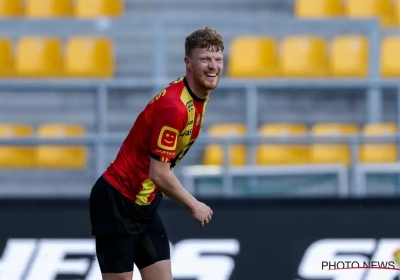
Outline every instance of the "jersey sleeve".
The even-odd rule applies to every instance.
[[[151,157],[160,161],[166,162],[170,162],[176,155],[177,146],[179,134],[182,132],[185,127],[187,120],[187,115],[178,108],[176,107],[165,107],[157,111],[154,120],[152,135],[151,140]]]

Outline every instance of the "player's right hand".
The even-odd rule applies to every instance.
[[[211,218],[213,214],[213,212],[211,208],[205,204],[201,202],[198,202],[192,211],[192,215],[196,220],[200,222],[200,224],[201,228],[202,228],[211,221]]]

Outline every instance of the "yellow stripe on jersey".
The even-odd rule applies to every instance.
[[[165,157],[161,157],[161,161],[166,162],[170,161],[169,160],[169,158]]]
[[[196,114],[192,96],[189,92],[185,86],[182,92],[180,98],[187,110],[187,114],[188,118],[187,124],[183,131],[180,134],[178,140],[178,144],[176,152],[176,157],[171,161],[171,165],[172,169],[184,156],[186,150],[193,144],[194,140],[190,140],[192,135],[195,119]]]
[[[188,118],[187,126],[184,129],[179,136],[178,145],[176,154],[180,154],[178,153],[185,148],[189,142],[191,137],[191,133],[193,129],[195,118],[195,108],[193,103],[193,99],[189,92],[185,87],[182,92],[180,98],[187,110]]]
[[[148,177],[142,184],[142,189],[136,196],[137,199],[136,199],[135,203],[142,206],[145,205],[149,205],[148,198],[154,191],[155,187],[155,185]]]

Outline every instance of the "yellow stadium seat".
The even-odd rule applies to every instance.
[[[113,43],[108,38],[82,37],[73,37],[68,40],[66,47],[66,56],[65,60],[66,66],[66,71],[68,76],[79,77],[113,77],[115,69],[114,60]]]
[[[328,61],[326,43],[324,38],[304,36],[291,36],[284,39],[281,46],[281,70],[283,75],[289,77],[322,77],[328,75]]]
[[[394,143],[365,143],[360,146],[359,154],[359,158],[360,162],[367,163],[392,163],[397,161],[397,145]],[[366,124],[363,128],[363,135],[368,136],[383,136],[385,135],[390,136],[394,136],[397,132],[397,127],[395,123],[380,123],[376,124]]]
[[[387,37],[383,39],[381,47],[381,60],[380,58],[381,75],[384,77],[400,77],[400,58],[399,54],[400,46],[400,36],[396,37]]]
[[[21,16],[22,12],[22,8],[21,1],[19,0],[0,0],[0,17],[4,18],[7,17],[16,17]]]
[[[211,126],[208,130],[209,135],[214,136],[244,135],[246,134],[246,128],[244,124],[228,123],[224,124],[218,124]],[[224,147],[219,144],[210,144],[205,148],[204,159],[204,165],[224,165]],[[246,164],[246,145],[242,144],[234,144],[231,146],[230,153],[231,165],[238,166]]]
[[[311,145],[310,154],[311,162],[320,164],[327,163],[333,164],[334,163],[339,163],[347,165],[350,165],[351,161],[351,152],[349,144],[329,143],[317,143]],[[312,125],[311,132],[313,136],[322,137],[347,136],[353,135],[358,133],[358,129],[357,125],[353,124],[339,123],[320,123],[313,126]]]
[[[331,70],[332,76],[337,77],[346,77],[351,78],[362,77],[366,77],[368,74],[369,68],[368,70],[369,43],[366,37],[360,36],[339,36],[334,39],[332,43],[331,66]]]
[[[33,148],[28,146],[0,146],[0,168],[14,169],[25,168],[33,168]],[[32,127],[28,125],[24,124],[0,124],[0,138],[27,138],[32,137]]]
[[[45,18],[66,17],[70,17],[72,14],[72,0],[26,0],[25,15],[29,18]]]
[[[299,144],[277,144],[262,144],[257,146],[256,158],[257,164],[262,165],[285,164],[303,164],[308,162],[308,150],[307,145]],[[274,123],[272,124],[266,124],[260,127],[259,131],[260,135],[274,137],[280,137],[285,138],[293,136],[302,136],[307,134],[307,128],[304,124],[288,123]]]
[[[13,74],[13,65],[14,61],[12,52],[13,52],[12,48],[13,49],[11,40],[4,38],[0,38],[0,54],[1,52],[0,59],[0,77],[5,77],[12,76]]]
[[[276,43],[273,38],[259,37],[237,37],[232,40],[229,55],[229,60],[227,72],[228,76],[234,78],[256,78],[277,76],[279,72],[277,49]]]
[[[37,147],[35,155],[36,166],[39,168],[50,169],[82,169],[86,166],[87,150],[85,146],[46,145],[42,145]],[[81,125],[65,124],[43,124],[38,127],[37,135],[41,138],[48,138],[83,137],[85,133],[85,129]]]
[[[341,16],[344,12],[344,8],[341,0],[295,0],[295,16],[302,18],[321,18],[328,17]]]
[[[123,0],[76,0],[75,9],[74,13],[76,17],[81,18],[86,18],[107,17],[118,17],[123,15],[124,11],[124,4]]]
[[[345,8],[347,16],[351,18],[376,18],[380,20],[382,26],[390,26],[394,24],[395,20],[393,11],[392,0],[347,0],[343,3],[346,3]]]
[[[393,3],[394,22],[394,25],[400,25],[400,0],[394,0]]]
[[[16,73],[18,76],[29,77],[52,77],[62,75],[62,43],[58,38],[40,37],[23,37],[18,42],[16,48],[16,61],[15,65],[16,69]]]

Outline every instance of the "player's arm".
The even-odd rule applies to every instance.
[[[151,157],[150,170],[150,178],[159,188],[165,195],[179,204],[187,208],[191,211],[194,211],[198,202],[181,184],[175,175],[170,168],[170,163],[163,162],[155,159]]]
[[[179,135],[185,128],[187,121],[187,116],[186,109],[180,108],[178,104],[169,104],[157,110],[154,118],[151,145],[151,162],[150,166],[149,177],[159,188],[163,193],[183,206],[192,209],[196,203],[196,199],[190,194],[184,188],[171,170],[170,165],[170,161],[177,156],[177,144]]]
[[[193,197],[181,184],[170,168],[170,161],[176,156],[177,148],[177,142],[179,135],[185,128],[187,121],[187,116],[186,109],[180,110],[178,106],[162,107],[157,112],[154,120],[151,144],[151,160],[149,173],[149,177],[162,192],[177,203],[189,209],[194,217],[200,222],[202,226],[210,221],[212,213],[210,208]]]
[[[159,188],[163,192],[170,198],[179,204],[189,209],[193,217],[198,221],[199,221],[202,228],[211,221],[211,219],[213,212],[210,207],[205,204],[200,202],[189,193],[181,184],[170,168],[170,163],[161,162],[153,158],[152,157],[150,167],[150,178]]]

